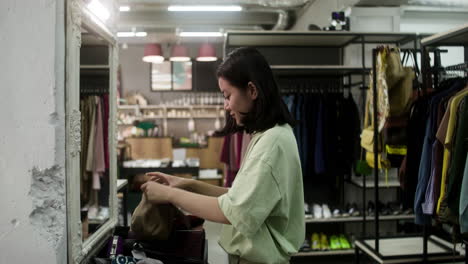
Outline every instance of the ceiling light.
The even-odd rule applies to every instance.
[[[181,37],[220,37],[224,35],[220,32],[180,32],[179,35]]]
[[[105,21],[110,17],[110,14],[108,10],[97,0],[91,0],[91,1],[87,6],[92,13],[97,16],[100,20]]]
[[[145,37],[147,36],[147,32],[117,32],[117,37]]]
[[[181,61],[185,62],[186,61],[190,61],[190,57],[188,55],[188,51],[186,46],[177,44],[173,46],[171,55],[170,60],[171,61]]]
[[[217,60],[216,53],[215,49],[213,45],[208,43],[203,43],[199,48],[198,57],[195,59],[198,61],[215,61]]]
[[[223,11],[231,12],[234,11],[241,11],[243,7],[236,5],[211,5],[213,6],[205,5],[207,6],[199,5],[195,5],[191,6],[187,5],[182,6],[180,5],[173,5],[168,7],[168,11],[183,11],[181,12],[194,11]]]
[[[135,35],[135,33],[133,32],[117,32],[117,37],[134,37]]]
[[[120,12],[126,12],[130,11],[130,6],[120,6],[119,9]]]
[[[162,55],[162,49],[160,44],[146,44],[144,50],[144,55],[142,59],[144,62],[153,63],[161,63],[164,61],[164,57]]]
[[[135,35],[137,37],[146,37],[147,36],[147,32],[136,32]]]

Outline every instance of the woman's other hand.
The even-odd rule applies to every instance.
[[[180,177],[174,176],[167,174],[159,172],[149,172],[151,173],[146,173],[147,176],[150,176],[150,181],[156,182],[176,188],[184,189],[185,184],[184,183],[185,179]]]
[[[141,186],[141,189],[143,193],[146,197],[147,201],[154,204],[165,204],[169,203],[169,193],[171,189],[172,188],[161,184],[154,181],[149,181],[147,182]]]

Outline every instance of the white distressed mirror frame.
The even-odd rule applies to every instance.
[[[100,244],[104,243],[106,238],[110,235],[117,222],[118,209],[117,205],[116,174],[117,176],[116,151],[117,140],[116,133],[116,96],[118,53],[117,41],[109,29],[93,15],[81,0],[67,0],[66,5],[66,72],[65,105],[66,117],[66,158],[67,214],[68,258],[68,263],[80,263],[85,262],[89,254],[96,250]],[[81,138],[80,87],[79,88],[80,64],[81,30],[83,25],[98,35],[109,44],[109,70],[110,74],[109,101],[110,112],[109,129],[109,151],[110,163],[109,180],[110,184],[109,201],[110,217],[99,229],[83,242],[82,237],[82,226],[80,216],[80,162]]]

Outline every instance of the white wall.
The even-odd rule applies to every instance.
[[[0,5],[0,120],[2,129],[0,135],[0,185],[2,189],[0,193],[0,263],[66,263],[66,217],[65,208],[64,137],[64,30],[63,26],[64,16],[63,10],[64,0],[43,0],[33,1],[1,0]]]

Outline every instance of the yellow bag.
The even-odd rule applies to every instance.
[[[378,168],[381,169],[387,169],[391,168],[391,165],[389,160],[383,158],[381,154],[379,152],[378,157]],[[366,161],[371,168],[375,168],[374,164],[375,156],[373,152],[366,152]]]
[[[369,124],[369,97],[366,101],[365,115],[364,120],[363,129],[360,136],[360,143],[362,148],[369,152],[373,152],[374,150],[374,131],[373,124]],[[377,142],[378,151],[381,151],[381,146],[380,135],[379,138],[379,142]]]
[[[408,113],[411,105],[412,94],[413,90],[413,81],[415,77],[415,73],[411,67],[404,67],[404,75],[390,90],[389,86],[389,96],[390,112],[390,116],[400,116]]]
[[[398,82],[404,77],[405,73],[401,60],[400,54],[400,50],[397,48],[392,48],[386,47],[383,52],[384,61],[381,62],[385,65],[386,82],[387,80],[388,89],[391,90],[394,85]]]

